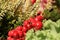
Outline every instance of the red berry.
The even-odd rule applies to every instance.
[[[17,26],[16,30],[22,31],[22,26]]]
[[[27,21],[30,23],[30,22],[29,18]]]
[[[30,17],[29,21],[30,19],[30,22],[34,21],[34,18],[32,17]]]
[[[13,34],[14,39],[15,38],[18,38],[18,32],[15,30]]]
[[[42,22],[38,22],[40,21],[36,22],[36,25],[35,29],[37,30],[41,29],[43,25]]]
[[[17,39],[15,40],[19,40],[21,39]]]
[[[29,21],[30,19],[30,23],[34,21],[35,21],[35,19],[31,17],[30,17]]]
[[[37,0],[31,0],[31,2],[33,5],[36,1]]]
[[[23,35],[23,31],[18,31],[19,37],[22,37]]]
[[[12,37],[14,32],[14,30],[12,30],[8,32],[8,36]]]
[[[8,37],[7,40],[16,40],[14,38]]]
[[[9,30],[8,36],[17,38],[18,36],[18,32],[15,30],[11,30],[10,32]]]
[[[25,40],[25,38],[23,37],[21,38],[19,39],[21,40]]]
[[[27,24],[27,28],[28,30],[32,28],[33,27],[29,24]]]
[[[36,21],[33,21],[32,24],[33,27],[37,26],[36,25]]]
[[[36,24],[36,23],[35,19],[31,17],[30,20],[32,26],[34,27]]]
[[[29,22],[27,19],[25,22],[24,20],[23,26],[25,26],[30,23]]]
[[[28,32],[26,31],[28,30],[26,26],[24,26],[22,31],[24,32]]]
[[[36,16],[35,21],[42,21],[43,20],[43,16]]]

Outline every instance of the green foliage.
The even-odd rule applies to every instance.
[[[8,31],[14,28],[16,28],[14,27],[22,24],[21,21],[19,21],[17,17],[16,18],[14,14],[15,8],[15,7],[17,3],[12,3],[12,1],[8,0],[0,0],[0,37],[2,37],[6,38],[7,36]]]
[[[50,19],[54,21],[55,21],[59,19],[60,19],[60,13],[58,11],[57,7],[53,6],[54,7],[50,10],[48,10],[48,9],[44,11],[45,13],[44,12],[44,16],[46,19]]]
[[[58,7],[60,7],[60,0],[55,0]]]

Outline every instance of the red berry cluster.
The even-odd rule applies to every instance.
[[[30,19],[24,21],[23,26],[19,26],[15,29],[8,32],[8,36],[7,40],[24,40],[25,38],[26,32],[32,28],[35,30],[40,30],[41,29],[43,24],[42,23],[43,17],[41,16],[37,16],[34,18],[30,17]]]
[[[23,27],[22,26],[18,26],[17,28],[8,32],[8,36],[7,40],[24,40],[24,34],[22,30],[23,30]]]
[[[34,30],[40,30],[41,29],[43,24],[42,25],[43,16],[37,16],[34,18],[31,17],[29,20],[30,20],[30,24]]]

